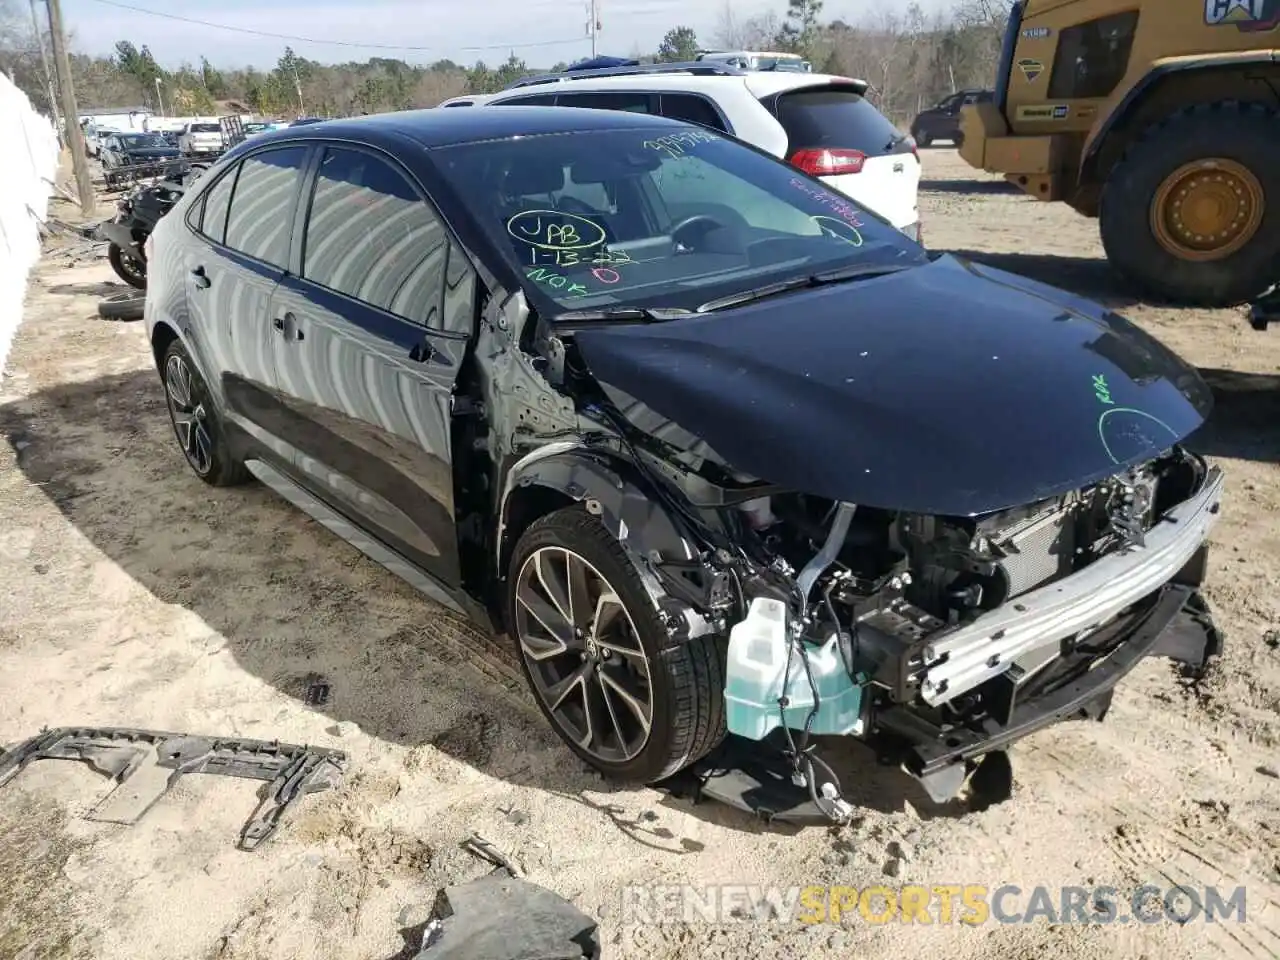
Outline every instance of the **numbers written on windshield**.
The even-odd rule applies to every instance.
[[[673,158],[679,158],[686,155],[686,151],[704,143],[717,142],[722,139],[717,135],[701,131],[689,131],[676,134],[671,134],[663,137],[645,141],[643,145],[646,149],[656,150],[664,152]]]

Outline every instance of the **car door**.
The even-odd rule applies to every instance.
[[[227,422],[257,452],[278,463],[289,460],[292,448],[280,437],[286,425],[278,403],[270,297],[288,266],[292,239],[292,227],[309,147],[302,145],[284,145],[254,152],[225,171],[202,195],[190,212],[188,222],[201,241],[185,245],[185,267],[195,350],[200,351],[206,382],[217,382]]]
[[[409,173],[385,154],[351,145],[327,145],[317,157],[305,207],[299,211],[300,274],[283,278],[271,301],[277,365],[298,480],[369,533],[450,587],[459,582],[451,429],[454,387],[473,327],[476,277],[443,221]]]

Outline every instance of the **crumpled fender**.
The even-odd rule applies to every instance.
[[[659,577],[655,560],[679,563],[698,563],[698,548],[656,496],[646,492],[647,483],[632,464],[575,440],[550,442],[519,459],[507,472],[498,512],[497,544],[498,577],[506,576],[504,566],[513,545],[507,543],[512,504],[522,487],[539,486],[553,490],[583,504],[623,546],[659,610],[678,616],[678,612],[670,608],[672,593],[670,578]]]

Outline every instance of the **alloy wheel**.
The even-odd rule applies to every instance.
[[[584,752],[606,763],[624,763],[639,755],[648,742],[653,722],[653,700],[649,665],[634,622],[616,590],[594,566],[568,549],[551,546],[538,549],[524,561],[516,580],[515,599],[517,637],[535,692],[561,732]]]
[[[167,360],[164,379],[168,405],[178,440],[191,467],[202,477],[212,470],[214,444],[206,406],[194,374],[184,357],[172,354]]]

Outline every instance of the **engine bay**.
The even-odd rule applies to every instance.
[[[1199,457],[1179,449],[1079,491],[975,517],[928,516],[846,504],[791,492],[746,499],[719,510],[721,524],[741,553],[727,565],[738,586],[738,603],[722,589],[720,607],[735,607],[740,618],[751,597],[770,596],[791,606],[797,633],[811,645],[822,645],[835,635],[847,671],[878,700],[917,705],[932,640],[1018,602],[1018,598],[1080,572],[1104,557],[1143,545],[1148,531],[1173,507],[1193,496],[1203,485],[1208,467]],[[988,684],[937,705],[936,716],[951,721],[982,715]],[[1023,671],[1041,666],[1022,661]],[[730,556],[721,549],[718,565]]]

